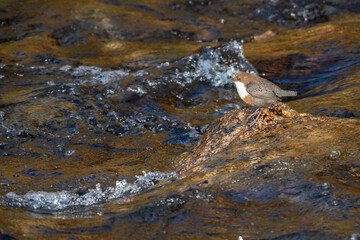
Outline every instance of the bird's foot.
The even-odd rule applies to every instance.
[[[251,127],[257,122],[259,118],[262,113],[262,109],[260,108],[259,108],[255,111],[247,118],[246,123],[246,124],[248,123],[250,119],[255,118],[248,126]]]

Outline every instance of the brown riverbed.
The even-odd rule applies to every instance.
[[[204,239],[245,239],[360,239],[360,160],[359,156],[360,78],[360,5],[355,1],[216,1],[117,1],[113,0],[85,1],[1,1],[0,7],[0,237],[6,239]],[[242,116],[255,110],[244,105],[230,81],[237,71],[250,71],[264,76],[283,88],[298,91],[298,97],[284,99],[292,114],[269,113],[252,129],[244,126]]]

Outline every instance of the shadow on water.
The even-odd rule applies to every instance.
[[[159,239],[163,238],[212,239],[360,239],[359,212],[359,141],[351,138],[357,130],[350,131],[360,116],[359,92],[359,4],[355,1],[244,1],[238,4],[231,1],[141,1],[129,2],[106,0],[93,2],[35,1],[3,1],[0,5],[0,156],[0,238],[8,239],[89,238]],[[276,146],[283,140],[287,125],[280,131],[256,140],[237,141],[184,174],[178,167],[185,153],[191,154],[197,144],[221,118],[233,110],[249,108],[240,100],[231,81],[238,71],[246,71],[264,76],[283,88],[299,91],[298,97],[284,99],[293,109],[319,116],[331,116],[342,131],[335,128],[334,135],[325,135],[330,125],[324,125],[324,132],[305,124],[296,144]],[[319,137],[317,151],[303,150],[304,141]],[[280,151],[273,153],[267,146],[273,146]],[[272,34],[262,34],[270,29]]]

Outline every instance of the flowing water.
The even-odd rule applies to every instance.
[[[271,137],[264,139],[254,151],[260,153],[256,156],[244,154],[252,142],[233,146],[218,154],[200,171],[180,172],[178,162],[218,120],[232,110],[248,108],[239,98],[231,82],[236,72],[245,71],[263,75],[285,89],[298,90],[298,97],[284,100],[296,111],[320,116],[344,119],[339,128],[351,118],[350,127],[360,116],[360,4],[357,0],[303,1],[296,0],[222,1],[191,0],[183,1],[128,1],[116,0],[78,1],[2,0],[0,5],[0,236],[4,239],[278,239],[360,239],[360,139],[352,138],[352,129],[344,127],[342,134],[330,148],[327,157],[309,155],[307,151],[297,151],[296,141],[277,157],[268,155],[266,148],[276,141]],[[319,138],[319,152],[325,147]]]

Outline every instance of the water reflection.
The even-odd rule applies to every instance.
[[[336,124],[354,126],[359,116],[359,87],[358,5],[356,1],[245,1],[235,3],[231,1],[149,1],[124,2],[111,0],[88,2],[83,1],[71,2],[3,1],[0,5],[0,147],[1,179],[0,236],[22,238],[72,237],[125,238],[228,238],[261,239],[266,238],[289,239],[332,239],[357,237],[359,217],[357,139],[347,139],[356,132],[344,127],[341,135],[330,144],[328,154],[308,156],[306,151],[296,152],[301,146],[300,142],[313,137],[304,131],[297,145],[287,146],[279,153],[267,152],[266,147],[254,147],[251,140],[229,147],[199,167],[201,171],[179,173],[178,164],[184,152],[189,152],[210,127],[231,110],[245,108],[232,86],[231,79],[240,70],[264,75],[285,89],[296,89],[300,94],[290,105],[300,112],[308,112],[318,116],[328,116],[354,119]],[[259,141],[267,146],[280,142],[280,136],[269,136]],[[253,37],[270,29],[274,33],[269,39]],[[319,152],[326,152],[328,147],[318,140]]]

